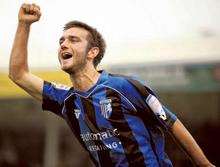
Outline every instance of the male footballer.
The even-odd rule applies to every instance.
[[[144,85],[139,81],[130,77],[113,74],[103,71],[97,71],[96,68],[105,54],[105,42],[100,33],[92,27],[84,23],[77,21],[68,22],[64,27],[63,33],[59,40],[58,58],[61,68],[64,72],[68,73],[72,84],[72,87],[58,85],[42,79],[34,75],[29,71],[27,59],[28,53],[27,49],[30,30],[32,24],[40,19],[41,15],[40,7],[35,4],[23,4],[19,10],[17,31],[15,37],[10,59],[9,72],[10,79],[32,96],[41,102],[43,110],[48,110],[56,114],[65,119],[74,134],[84,149],[88,152],[91,159],[97,167],[170,167],[173,165],[164,150],[164,133],[168,132],[172,134],[192,159],[197,166],[206,167],[215,167],[208,160],[193,138],[175,115],[162,105],[157,96],[148,86]]]

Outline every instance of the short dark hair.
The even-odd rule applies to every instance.
[[[97,47],[99,48],[99,52],[97,56],[94,58],[93,63],[94,67],[98,67],[97,66],[100,62],[104,56],[105,51],[106,47],[106,45],[105,41],[102,36],[96,29],[92,27],[87,24],[80,21],[71,21],[67,23],[66,23],[64,27],[64,31],[73,27],[77,27],[82,28],[88,31],[89,32],[88,41],[88,46],[87,48],[88,50],[92,48],[93,47]]]

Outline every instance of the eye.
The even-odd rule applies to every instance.
[[[80,39],[79,38],[74,36],[70,36],[69,39],[69,41],[74,42],[72,43],[76,42],[80,42]]]
[[[59,42],[60,46],[64,41],[65,39],[64,38],[60,38]]]

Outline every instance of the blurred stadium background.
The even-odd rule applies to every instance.
[[[160,36],[154,35],[141,38],[134,35],[138,29],[136,26],[136,31],[128,30],[126,33],[134,32],[124,41],[117,42],[117,33],[113,34],[114,38],[106,35],[107,43],[110,41],[110,45],[100,69],[105,69],[110,72],[136,76],[142,79],[158,93],[163,103],[174,112],[183,122],[190,131],[201,147],[207,156],[216,166],[220,166],[219,152],[220,146],[220,27],[220,6],[220,2],[215,0],[193,1],[188,0],[184,1],[157,0],[154,2],[141,0],[133,2],[126,1],[127,5],[134,8],[125,7],[125,1],[122,1],[116,9],[119,19],[115,18],[115,20],[104,26],[101,23],[103,18],[97,21],[92,22],[88,18],[88,22],[98,26],[103,26],[101,30],[104,35],[111,31],[117,31],[117,29],[107,29],[108,26],[115,21],[119,21],[117,27],[120,27],[124,22],[120,20],[120,8],[124,7],[125,11],[123,17],[129,14],[129,9],[135,9],[133,13],[139,12],[145,13],[144,17],[137,18],[143,25],[146,20],[152,27],[150,33],[160,34]],[[13,33],[16,28],[16,22],[9,22],[6,26],[10,32],[3,33],[3,39],[7,39],[5,35],[10,35],[10,40],[6,42],[0,38],[0,151],[0,167],[88,167],[92,165],[87,155],[81,148],[64,121],[60,118],[49,112],[41,112],[41,105],[10,81],[7,76],[8,60],[12,43]],[[50,47],[55,47],[44,43],[49,43],[48,39],[37,41],[41,38],[33,35],[30,41],[37,40],[30,44],[30,56],[29,60],[34,73],[46,80],[70,85],[67,75],[58,70],[56,59],[49,56],[57,53],[50,51]],[[177,147],[169,136],[167,136],[167,151],[175,166],[180,167],[191,167],[192,165],[186,154]],[[4,0],[0,2],[5,9],[1,11],[1,17],[5,16],[9,16],[6,9],[8,2],[12,4],[15,1],[6,1]],[[37,31],[36,28],[33,33],[40,35],[48,34],[50,39],[50,30],[43,30]],[[51,2],[46,4],[39,0],[39,3],[46,9]],[[57,1],[54,1],[54,8],[58,8],[61,4]],[[9,17],[13,20],[16,18],[18,7],[14,15]],[[109,6],[114,7],[114,3],[107,2]],[[22,1],[17,2],[15,6],[19,7]],[[160,12],[166,16],[160,19]],[[44,51],[45,47],[49,47],[49,51]],[[169,25],[174,28],[169,31]],[[190,29],[180,29],[187,26]],[[171,21],[166,19],[172,16]],[[154,10],[159,14],[155,16]],[[102,5],[101,3],[102,10],[106,9]],[[80,3],[79,8],[84,7]],[[44,26],[50,23],[50,19]],[[82,19],[87,21],[87,17]],[[123,36],[118,36],[118,38],[123,38]],[[1,32],[5,32],[1,28]],[[111,44],[111,40],[115,42]],[[165,35],[162,34],[163,30]]]

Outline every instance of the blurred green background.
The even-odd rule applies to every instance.
[[[0,117],[0,166],[9,167],[29,167],[53,167],[92,166],[87,154],[82,149],[80,145],[71,132],[64,120],[53,114],[48,112],[41,112],[41,105],[35,101],[24,92],[17,88],[12,82],[8,80],[6,74],[1,74],[0,80],[2,93],[0,97],[0,104],[1,108]],[[196,64],[183,64],[151,65],[139,64],[115,65],[105,70],[115,73],[130,75],[141,78],[157,92],[163,103],[179,117],[195,138],[209,159],[219,167],[220,164],[218,151],[220,147],[220,89],[220,62],[216,63]],[[191,167],[192,165],[189,158],[186,155],[175,143],[172,138],[168,135],[166,149],[175,166],[182,167]],[[68,78],[61,72],[53,71],[41,72],[35,72],[35,74],[47,80],[68,84]]]

